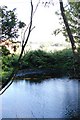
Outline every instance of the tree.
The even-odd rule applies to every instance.
[[[15,76],[19,68],[18,66],[20,66],[21,60],[24,50],[25,47],[29,39],[31,32],[35,27],[32,28],[32,21],[33,23],[32,19],[33,21],[33,16],[36,11],[38,6],[40,2],[40,0],[39,1],[36,6],[35,10],[33,12],[33,4],[32,0],[31,0],[30,5],[31,3],[31,11],[30,18],[30,22],[26,28],[26,31],[25,29],[22,41],[22,47],[21,52],[16,64],[17,64],[14,68],[8,80],[8,81],[5,82],[2,86],[3,89],[7,83],[8,84],[8,85],[2,92],[0,95],[4,93],[7,88],[12,84],[13,80],[13,79]],[[27,31],[27,36],[25,39],[25,35]],[[8,82],[11,80],[10,84],[9,85]]]
[[[78,53],[77,55],[77,51],[76,53],[77,49],[75,45],[75,41],[73,36],[72,33],[71,29],[70,29],[68,21],[66,16],[65,13],[62,0],[60,0],[60,7],[61,13],[64,23],[64,24],[66,28],[67,33],[71,44],[74,57],[73,56],[74,60],[74,65],[73,63],[74,67],[74,76],[77,77],[79,77],[76,75],[79,75],[80,69],[79,71],[78,66],[80,62],[80,57]]]
[[[69,2],[67,6],[65,8],[65,15],[67,19],[69,27],[73,36],[75,42],[79,47],[80,42],[80,38],[79,33],[80,29],[78,24],[79,22],[79,15],[80,11],[79,13],[80,9],[79,11],[80,7],[80,2]],[[62,26],[62,28],[60,29],[56,29],[54,32],[56,36],[59,32],[62,32],[64,36],[65,36],[67,41],[69,41],[69,39],[66,28],[63,21],[63,18],[62,18],[60,13],[58,12],[55,13],[58,15],[60,15],[60,23]]]
[[[64,6],[63,5],[63,1],[61,0],[59,0],[60,8],[61,15],[64,23],[64,26],[63,27],[65,28],[67,35],[69,38],[70,43],[71,43],[73,54],[76,54],[76,51],[75,53],[76,47],[74,37],[73,38],[72,32],[69,25],[67,17],[65,13]],[[47,2],[43,2],[44,6],[47,6],[47,3],[49,5],[53,3],[50,3],[50,0]],[[54,31],[55,34],[59,33],[61,31],[62,33],[62,30],[58,29]]]
[[[16,11],[15,7],[13,10],[8,10],[8,7],[7,6],[3,6],[1,7],[0,8],[0,14],[1,28],[2,32],[1,39],[9,39],[16,38],[14,39],[18,38],[19,34],[18,36],[18,30],[19,28],[23,28],[25,25],[25,23],[18,20],[15,12]]]
[[[76,73],[80,72],[78,68],[78,66],[80,62],[80,57],[79,54],[77,54],[78,52],[77,52],[77,49],[75,44],[75,40],[73,36],[73,34],[72,34],[73,32],[76,33],[76,29],[77,29],[77,31],[80,31],[77,29],[77,26],[75,27],[76,28],[75,30],[75,32],[74,32],[74,30],[72,31],[71,27],[70,28],[69,21],[68,21],[67,14],[65,14],[65,9],[64,10],[63,1],[62,0],[59,0],[59,4],[60,4],[60,12],[62,13],[60,14],[62,16],[62,18],[59,18],[63,20],[62,24],[63,23],[63,30],[58,29],[56,31],[54,31],[55,34],[58,34],[59,32],[63,32],[64,35],[66,36],[67,33],[67,36],[68,36],[70,43],[71,43],[72,51],[73,51],[73,60],[74,60],[73,66],[74,66],[74,76],[77,76],[77,74]],[[78,7],[80,7],[77,3],[76,8],[78,14],[79,13]],[[69,17],[70,19],[70,21],[73,20],[71,16]],[[77,37],[79,37],[80,32],[78,32],[78,36]],[[75,14],[75,17],[77,18],[77,15]],[[72,9],[72,12],[74,12],[74,10]],[[78,28],[80,28],[80,26],[78,26]],[[70,9],[71,9],[71,6]],[[76,11],[75,11],[76,14]],[[80,22],[79,25],[80,25]],[[71,24],[72,25],[72,23]],[[73,27],[75,26],[75,25]],[[63,30],[65,30],[63,31]],[[79,16],[78,16],[79,17]],[[74,18],[74,17],[73,18]],[[76,21],[75,21],[76,22]],[[78,22],[78,21],[77,21]],[[64,31],[65,31],[65,32]]]
[[[73,35],[74,39],[77,44],[79,43],[79,38],[80,40],[79,35],[79,28],[78,24],[79,18],[79,14],[80,10],[79,12],[80,6],[80,2],[69,2],[69,5],[67,6],[69,6],[67,10],[66,9],[65,13],[69,22],[69,25]]]
[[[73,54],[75,54],[75,52],[76,48],[74,39],[70,28],[68,22],[67,18],[65,14],[65,10],[64,9],[62,0],[59,1],[60,5],[60,8],[62,17],[65,25],[68,36],[71,43]]]

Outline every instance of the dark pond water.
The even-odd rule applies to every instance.
[[[70,80],[67,78],[56,79],[52,78],[53,79],[45,79],[44,81],[40,82],[33,82],[22,80],[20,80],[14,81],[12,85],[5,91],[3,95],[1,95],[2,101],[2,109],[0,106],[0,111],[3,111],[2,112],[2,118],[68,118],[77,117],[78,115],[79,100],[78,89],[80,85],[77,80]],[[0,113],[0,118],[1,116],[1,112]],[[1,99],[0,101],[1,103]]]

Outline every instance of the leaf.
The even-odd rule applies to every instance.
[[[55,35],[55,36],[59,34],[62,30],[61,29],[57,29],[53,32]]]

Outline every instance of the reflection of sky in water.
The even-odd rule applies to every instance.
[[[70,81],[67,79],[49,79],[51,80],[47,80],[40,83],[31,83],[28,81],[18,81],[13,83],[2,96],[3,102],[3,117],[8,118],[16,118],[14,117],[21,118],[35,118],[33,117],[40,118],[61,118],[73,116],[77,116],[78,102],[78,84],[77,80],[70,80]]]
[[[0,95],[0,120],[1,120],[2,116],[2,97]]]

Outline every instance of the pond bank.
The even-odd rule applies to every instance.
[[[37,78],[44,76],[44,77],[48,76],[50,79],[50,77],[54,78],[61,77],[65,77],[80,79],[80,64],[76,63],[74,64],[73,55],[72,50],[70,49],[64,49],[66,50],[56,52],[54,53],[48,53],[44,51],[39,50],[37,51],[32,51],[25,54],[20,64],[20,66],[17,66],[19,70],[18,74],[16,75],[16,79],[23,78],[24,80],[25,76],[27,78],[33,77],[31,78],[39,77]],[[2,81],[1,79],[2,86],[4,86],[12,79],[9,79],[9,75],[10,77],[14,68],[16,69],[16,64],[18,57],[19,56],[14,55],[12,58],[12,55],[7,55],[9,56],[3,56],[2,58],[3,64],[4,62],[3,66],[3,70],[1,74],[2,76]],[[76,76],[75,78],[74,67],[74,65],[76,68],[78,68],[76,72],[75,70],[77,78]],[[27,71],[26,69],[27,67]],[[47,70],[48,69],[50,70]]]
[[[51,78],[55,78],[66,77],[70,79],[75,79],[80,80],[80,78],[78,77],[74,77],[66,75],[64,75],[62,70],[60,69],[58,70],[50,68],[48,69],[27,69],[19,70],[17,74],[15,75],[14,80],[17,79],[21,79],[25,80],[23,79],[34,81],[32,82],[39,80],[40,81],[42,79]],[[10,81],[11,80],[6,80],[3,84],[0,85],[0,92]]]
[[[60,77],[62,75],[58,73],[60,73],[58,70],[57,73],[55,69],[49,69],[51,68],[47,69],[27,69],[19,70],[14,79],[17,78],[15,79],[19,78],[23,78],[28,77],[29,78],[30,77],[34,78],[32,77],[42,77],[40,76],[44,77],[42,76],[47,77],[45,76],[51,77],[49,76],[53,77],[51,76],[56,77]]]
[[[60,69],[58,70],[52,68],[48,68],[46,69],[26,69],[18,70],[18,71],[15,76],[14,79],[18,79],[21,78],[22,79],[27,78],[25,79],[30,78],[42,78],[40,77],[45,78],[55,78],[66,77],[70,79],[79,79],[80,81],[80,77],[78,76],[79,77],[75,77],[73,74],[73,76],[66,74],[68,75],[64,74],[64,71]],[[6,80],[6,82],[7,82],[7,81]]]
[[[27,69],[19,70],[14,79],[23,78],[23,79],[26,78],[34,78],[37,77],[37,78],[41,77],[39,78],[43,77],[47,78],[45,77],[49,78],[53,78],[66,77],[70,79],[79,79],[80,80],[79,76],[77,77],[68,75],[64,75],[62,71],[60,70],[58,70],[50,68],[48,69]]]

